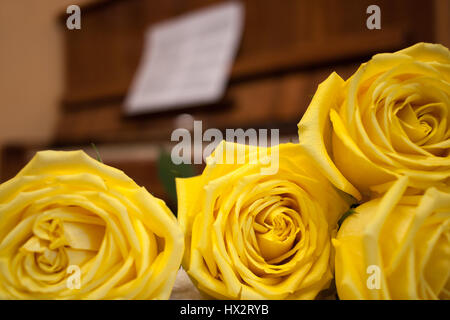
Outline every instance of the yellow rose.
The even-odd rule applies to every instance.
[[[368,62],[362,65],[354,75],[345,82],[334,72],[319,87],[308,109],[299,124],[299,132],[300,144],[315,160],[323,172],[335,186],[361,200],[362,195],[368,195],[373,186],[391,182],[402,176],[407,175],[411,177],[411,186],[423,188],[439,183],[448,183],[450,174],[450,53],[448,49],[438,44],[421,43],[394,53],[377,54]]]
[[[407,195],[408,177],[401,177],[382,198],[374,199],[359,206],[343,223],[333,244],[336,250],[336,285],[339,297],[343,299],[450,299],[450,187],[439,189],[431,186],[421,195]]]
[[[154,197],[119,170],[105,165],[89,157],[82,151],[44,151],[38,153],[17,176],[0,186],[0,299],[168,299],[182,257],[183,249],[183,236],[175,218],[162,201]]]
[[[177,179],[178,209],[178,218],[185,235],[186,249],[183,262],[183,267],[202,291],[218,299],[314,299],[319,291],[328,288],[333,272],[333,257],[331,247],[331,238],[335,233],[338,218],[349,206],[334,187],[315,168],[312,160],[303,153],[297,144],[285,144],[269,148],[256,147],[222,142],[209,159],[202,175],[186,179]],[[265,175],[266,165],[270,162],[267,157],[278,163],[278,170]],[[236,156],[234,164],[224,160],[228,152]]]

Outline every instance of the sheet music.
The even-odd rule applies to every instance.
[[[127,114],[165,110],[190,105],[212,103],[220,99],[224,94],[230,70],[241,38],[243,23],[243,5],[238,2],[228,2],[187,14],[177,18],[154,25],[150,28],[146,35],[143,55],[125,104]]]

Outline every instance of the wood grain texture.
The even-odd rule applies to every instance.
[[[285,0],[282,5],[274,0],[245,1],[245,26],[242,41],[234,64],[231,71],[231,78],[224,99],[213,105],[188,108],[130,118],[123,115],[122,104],[139,62],[144,31],[153,23],[219,2],[212,0],[159,1],[141,0],[113,0],[83,8],[83,29],[75,32],[65,30],[67,59],[67,79],[61,119],[55,139],[58,144],[122,141],[158,141],[167,140],[175,126],[177,116],[182,113],[189,113],[197,120],[202,120],[206,127],[226,128],[249,127],[263,128],[279,125],[290,126],[294,128],[307,106],[311,95],[320,81],[314,75],[319,72],[331,72],[342,66],[353,72],[359,63],[370,58],[373,53],[397,50],[413,42],[432,37],[429,27],[418,26],[416,10],[420,12],[422,21],[427,22],[432,20],[433,8],[421,1],[374,1],[382,8],[382,30],[367,30],[365,24],[367,6],[373,1],[349,1],[327,0],[316,1],[296,0]]]
[[[427,22],[431,21],[432,7],[423,1],[375,1],[382,8],[382,30],[367,30],[365,24],[367,16],[365,10],[373,1],[350,1],[328,0],[315,1],[297,0],[284,0],[282,5],[277,1],[269,0],[243,1],[245,8],[245,26],[241,45],[231,73],[232,79],[262,75],[272,72],[316,65],[333,64],[336,60],[347,59],[357,59],[377,52],[396,49],[429,33]],[[83,13],[83,28],[76,32],[62,28],[66,39],[67,65],[67,89],[63,100],[69,103],[83,102],[113,97],[123,97],[127,91],[139,62],[143,44],[143,35],[147,27],[153,24],[178,15],[222,1],[191,0],[181,1],[171,0],[163,1],[141,0],[113,0],[94,7],[90,6]],[[424,23],[417,24],[417,10],[420,14],[420,21]]]
[[[334,70],[347,79],[361,63],[376,53],[397,50],[419,41],[445,41],[448,37],[448,0],[423,1],[419,0],[256,0],[243,0],[246,9],[244,32],[224,98],[217,103],[127,118],[123,112],[123,101],[138,65],[142,50],[144,32],[152,24],[223,1],[215,0],[104,0],[82,8],[82,30],[70,31],[65,27],[66,14],[62,14],[60,24],[65,43],[66,59],[65,93],[61,102],[61,114],[52,145],[46,146],[9,147],[3,151],[2,180],[14,176],[24,163],[30,150],[88,145],[93,142],[100,146],[113,143],[124,150],[129,143],[143,142],[156,145],[170,142],[170,134],[178,127],[177,116],[188,112],[195,120],[202,120],[204,130],[211,128],[279,128],[282,134],[296,135],[298,123],[318,85]],[[111,164],[123,170],[140,184],[145,186],[156,195],[168,200],[158,180],[154,160],[135,158],[131,152],[128,159],[112,160]],[[368,30],[366,26],[366,7],[375,3],[381,7],[382,30]]]

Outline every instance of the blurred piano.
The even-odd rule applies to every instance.
[[[440,1],[385,0],[381,1],[299,0],[244,0],[245,18],[244,32],[224,98],[213,104],[131,117],[124,115],[123,103],[141,56],[144,32],[151,24],[220,2],[216,0],[112,0],[96,2],[82,8],[82,29],[70,32],[65,26],[66,13],[61,14],[60,27],[65,40],[66,64],[65,94],[61,102],[60,120],[51,145],[11,145],[4,148],[1,174],[3,181],[14,175],[38,149],[67,149],[82,148],[92,153],[91,142],[96,144],[105,163],[118,167],[157,196],[168,200],[167,192],[161,184],[157,171],[157,159],[161,148],[170,148],[170,137],[173,130],[180,126],[178,115],[189,113],[194,120],[203,120],[203,128],[279,128],[284,140],[295,139],[299,121],[318,85],[334,70],[346,78],[354,72],[361,62],[368,60],[375,53],[397,50],[419,41],[436,41],[436,15],[442,15],[437,4],[447,6]],[[382,30],[368,30],[366,26],[366,7],[375,3],[381,7]]]

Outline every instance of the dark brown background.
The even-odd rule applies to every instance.
[[[420,41],[434,42],[449,37],[445,22],[450,13],[441,11],[449,6],[441,1],[387,0],[383,1],[347,0],[324,0],[320,1],[300,0],[243,0],[245,7],[245,25],[243,37],[233,68],[225,97],[215,104],[133,117],[125,117],[122,104],[139,62],[143,41],[143,33],[150,24],[222,1],[202,0],[112,0],[95,2],[82,8],[82,30],[69,31],[65,25],[66,13],[61,11],[59,26],[64,38],[65,60],[65,89],[60,104],[60,115],[52,140],[44,145],[25,142],[6,145],[3,149],[1,179],[12,178],[36,150],[48,148],[79,148],[90,149],[89,144],[94,142],[101,151],[113,148],[117,153],[104,151],[106,163],[119,167],[157,196],[168,199],[156,173],[155,156],[136,156],[145,153],[145,148],[157,148],[170,142],[170,134],[177,126],[176,119],[179,114],[188,113],[195,119],[203,121],[203,128],[278,128],[287,139],[296,135],[297,124],[317,87],[333,70],[345,78],[352,74],[360,64],[377,52],[394,51]],[[373,3],[381,7],[382,30],[367,30],[366,25],[366,8]],[[134,152],[126,152],[132,144]],[[116,153],[129,155],[117,157]]]

